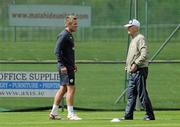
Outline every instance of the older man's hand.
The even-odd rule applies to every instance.
[[[131,69],[130,67],[130,72],[134,73],[137,69],[137,65],[136,64],[132,64]]]

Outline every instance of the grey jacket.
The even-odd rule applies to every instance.
[[[139,68],[147,67],[148,65],[148,53],[147,44],[145,40],[145,37],[141,34],[138,33],[131,41],[129,47],[126,63],[126,66],[127,72],[130,72],[130,69],[133,63],[135,63],[138,67]]]

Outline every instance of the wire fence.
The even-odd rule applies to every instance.
[[[84,0],[80,0],[72,1],[68,2],[64,0],[60,1],[54,0],[45,2],[32,0],[28,1],[18,0],[1,0],[0,11],[0,42],[12,42],[16,39],[17,42],[22,42],[26,41],[27,42],[54,41],[57,35],[64,27],[37,27],[39,26],[33,27],[30,26],[26,27],[14,27],[10,26],[9,15],[9,5],[48,5],[46,4],[54,5],[72,5],[87,6],[91,7],[91,26],[87,27],[79,27],[79,30],[75,34],[76,40],[83,42],[100,41],[110,42],[111,41],[119,41],[123,42],[127,40],[127,36],[126,31],[122,26],[127,22],[129,18],[130,8],[130,4],[131,0],[127,1],[118,1],[114,0],[113,4],[110,0],[100,1],[96,2],[95,0],[90,1]],[[179,0],[167,0],[165,3],[160,0],[156,1],[149,1],[148,4],[148,38],[149,42],[162,42],[177,25],[179,25],[180,18],[180,10],[177,5],[179,4]],[[144,4],[145,6],[145,0],[138,0],[137,13],[137,17],[141,23],[141,32],[145,34],[145,18],[146,14]],[[179,33],[171,40],[175,42],[179,42],[180,38]],[[158,5],[161,4],[161,6]]]
[[[36,42],[51,41],[55,41],[55,38],[59,32],[59,31],[63,29],[64,28],[59,28],[39,27],[16,27],[16,32],[13,27],[9,27],[3,28],[1,26],[0,31],[1,35],[0,40],[0,42],[14,42],[15,37],[17,42]],[[126,35],[125,30],[122,25],[118,25],[116,26],[93,26],[89,28],[79,28],[78,32],[75,35],[77,41],[81,42],[86,41],[90,42],[94,41],[107,42],[114,41],[114,42],[118,41],[125,42],[127,39],[127,33]],[[152,24],[150,25],[149,26],[149,33],[148,38],[149,36],[149,42],[163,42],[165,38],[169,36],[169,34],[173,29],[177,27],[178,24]],[[171,40],[178,43],[180,39],[180,37],[178,34]],[[145,28],[146,27],[142,26],[141,31],[144,32]]]

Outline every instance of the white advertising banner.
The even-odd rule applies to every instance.
[[[83,27],[87,27],[91,25],[91,7],[87,6],[70,6],[52,5],[10,5],[9,8],[9,22],[10,26],[64,26],[64,20],[67,15],[76,15],[78,18],[78,22],[79,22],[78,26]]]
[[[59,87],[59,83],[60,79],[59,78],[59,74],[55,72],[0,72],[0,97],[54,97],[56,92]]]

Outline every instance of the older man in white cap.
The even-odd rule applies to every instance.
[[[140,23],[138,20],[134,19],[132,20],[130,20],[128,24],[124,25],[128,30],[128,34],[130,35],[132,40],[131,41],[129,47],[126,63],[126,67],[125,68],[129,74],[129,79],[127,95],[128,96],[126,109],[125,110],[125,115],[123,118],[123,119],[128,120],[133,120],[133,113],[135,109],[136,99],[138,95],[140,100],[140,101],[143,107],[146,112],[146,114],[144,118],[144,120],[155,120],[155,116],[154,115],[153,110],[150,99],[149,98],[148,93],[146,89],[146,81],[148,74],[148,55],[147,46],[145,38],[142,34],[139,33]]]

